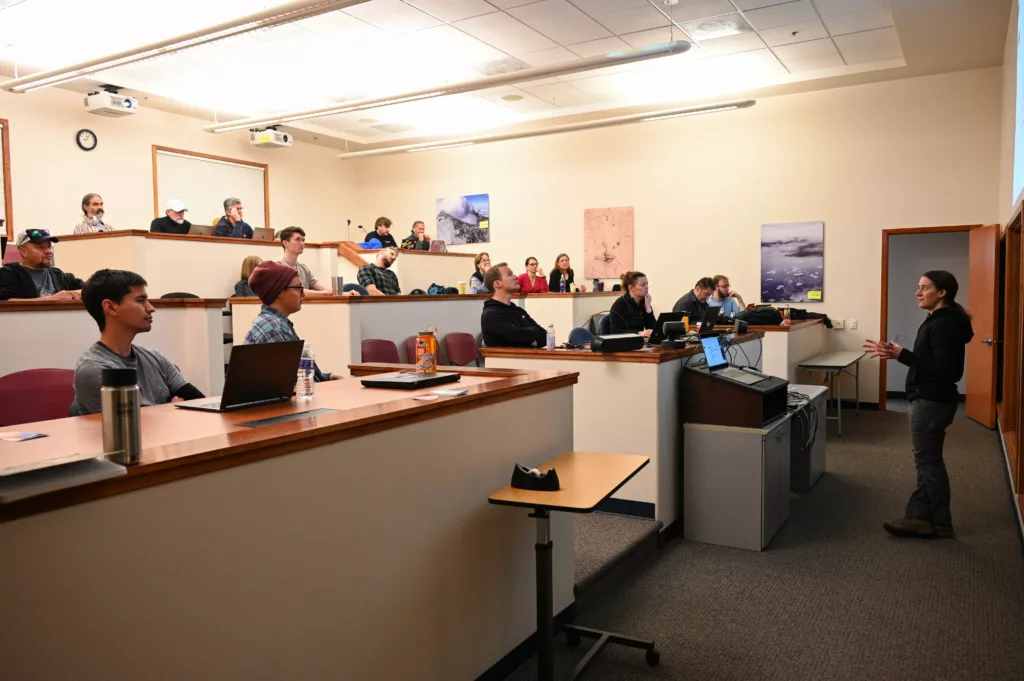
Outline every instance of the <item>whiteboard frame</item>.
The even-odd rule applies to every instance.
[[[160,209],[158,191],[158,181],[157,158],[158,152],[161,152],[251,167],[263,169],[264,195],[264,205],[265,227],[272,228],[270,215],[269,165],[261,163],[185,150],[157,145],[152,145],[152,162],[154,218],[160,218],[164,213]]]
[[[3,186],[0,190],[3,191],[5,203],[5,213],[3,217],[5,221],[5,228],[9,241],[13,242],[14,234],[13,225],[12,186],[10,152],[10,125],[7,119],[0,118],[0,123],[3,133],[0,137],[0,165],[2,165],[3,181]]]

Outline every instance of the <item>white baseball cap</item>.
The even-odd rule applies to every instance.
[[[179,199],[172,199],[166,202],[165,210],[171,210],[177,212],[187,211],[187,209],[184,202]]]

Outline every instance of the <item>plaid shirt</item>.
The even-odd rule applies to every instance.
[[[96,232],[113,231],[113,227],[107,223],[100,219],[95,220],[85,215],[80,223],[77,224],[74,229],[75,234],[91,233]]]
[[[264,304],[261,308],[260,314],[256,317],[244,340],[244,344],[257,344],[283,342],[300,340],[295,331],[293,323],[283,314],[277,310]],[[314,374],[315,382],[323,382],[329,380],[331,374],[322,372],[314,362]]]
[[[382,293],[386,295],[397,295],[401,293],[398,279],[396,274],[388,269],[380,268],[374,263],[369,263],[360,267],[357,273],[357,279],[359,284],[365,288],[372,284]]]

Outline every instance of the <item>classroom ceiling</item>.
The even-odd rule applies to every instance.
[[[270,114],[476,79],[489,74],[558,63],[681,39],[693,43],[685,54],[487,90],[294,123],[288,126],[300,139],[355,150],[468,134],[561,123],[731,98],[765,96],[1001,64],[1011,0],[680,0],[674,5],[658,0],[372,0],[349,8],[104,72],[93,80],[75,81],[67,89],[90,91],[98,83],[114,83],[145,99],[145,106],[186,113],[211,121]],[[15,62],[21,75],[78,62],[183,33],[283,3],[257,0],[178,0],[174,3],[147,3],[131,0],[0,0],[0,71],[12,76]]]

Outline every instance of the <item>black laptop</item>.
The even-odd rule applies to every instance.
[[[378,388],[408,390],[415,390],[459,381],[462,376],[458,373],[450,373],[420,374],[412,372],[404,373],[386,374],[360,380],[363,386],[369,388]]]
[[[293,394],[303,346],[302,340],[284,342],[234,346],[231,351],[229,366],[225,381],[223,394],[219,400],[197,400],[174,404],[178,408],[204,411],[225,412],[290,400]]]
[[[661,344],[666,338],[664,331],[664,324],[667,322],[681,322],[685,313],[681,312],[664,312],[659,314],[652,333],[648,340],[649,344]]]

